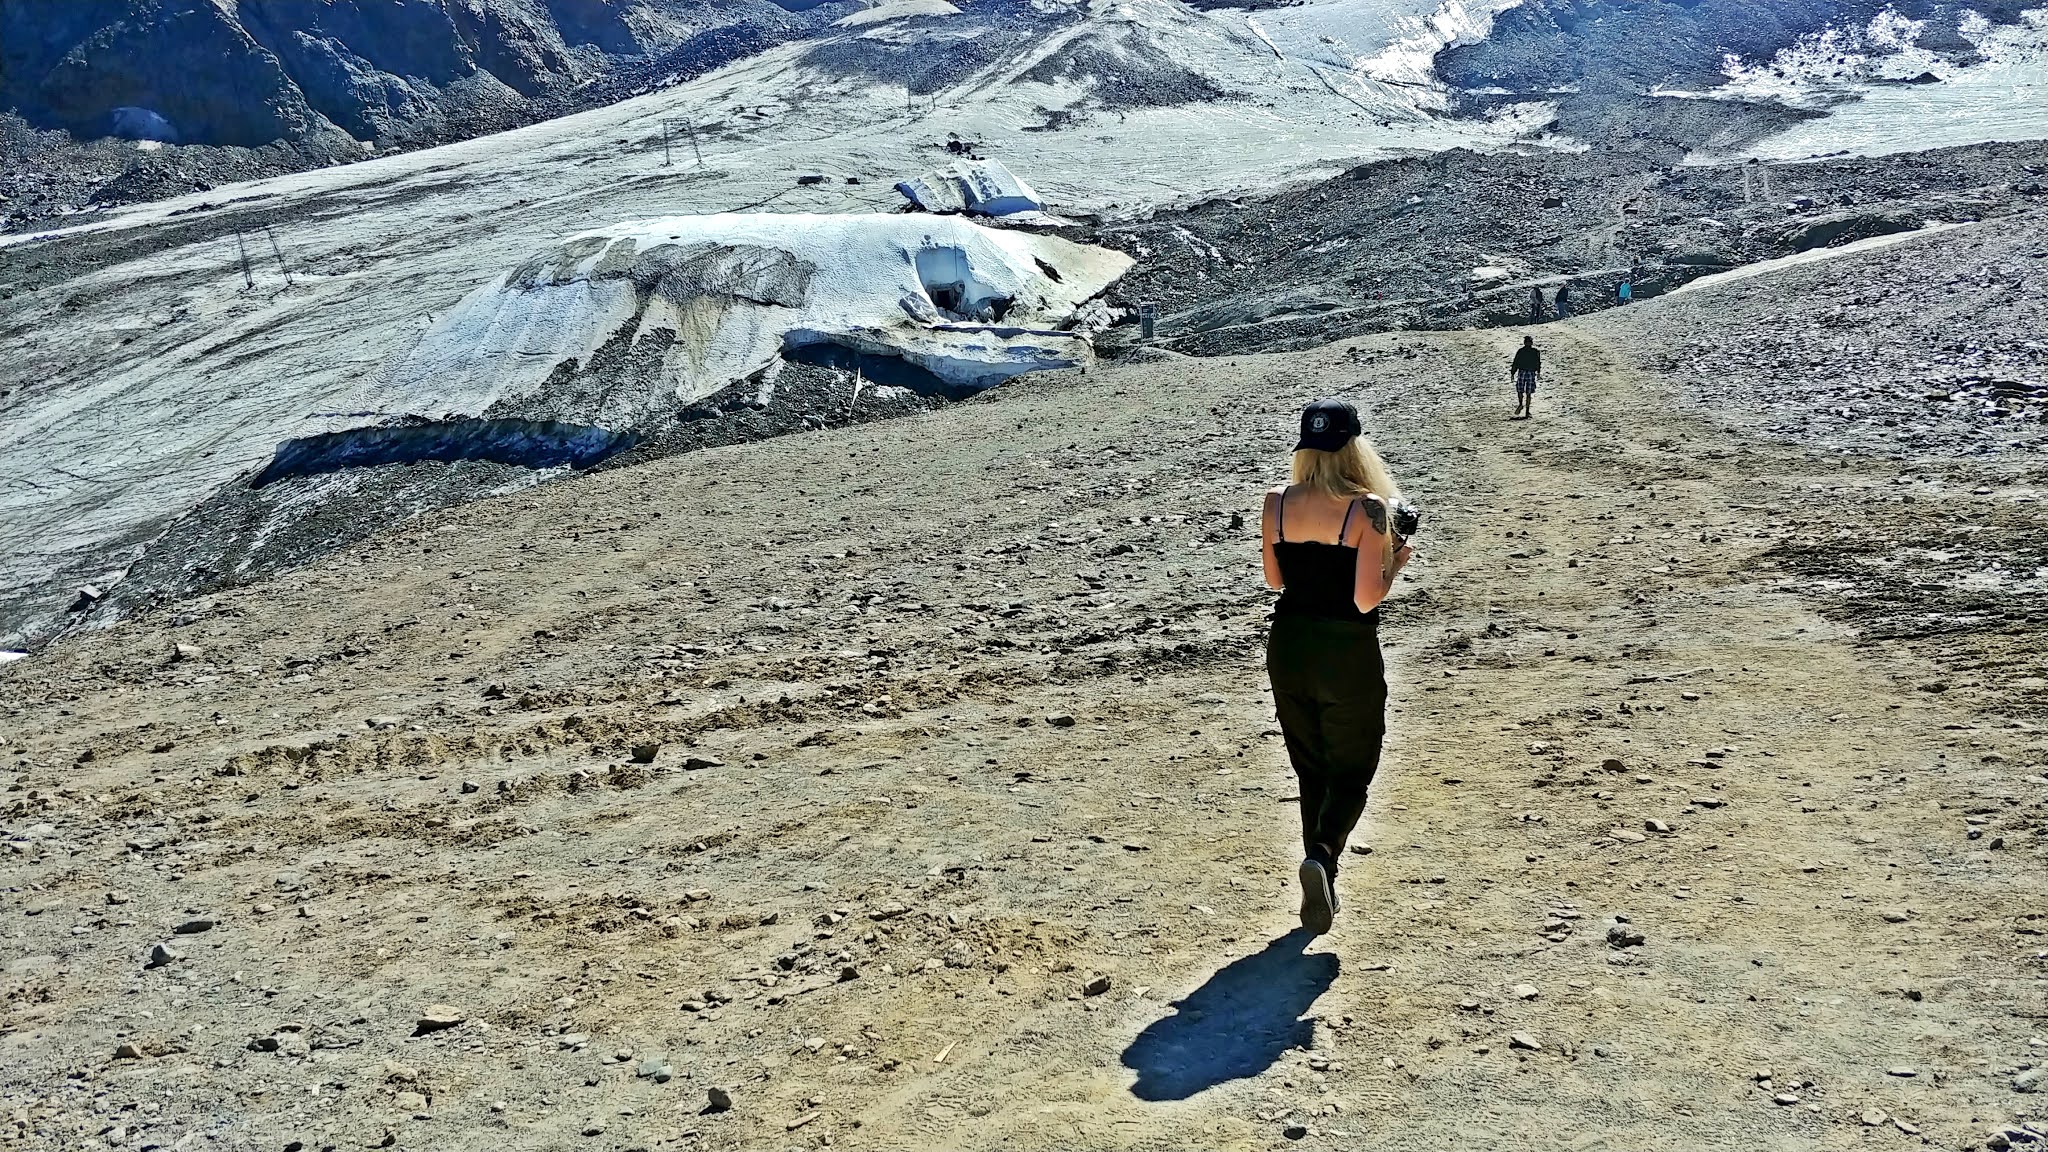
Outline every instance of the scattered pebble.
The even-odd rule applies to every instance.
[[[456,1027],[466,1021],[466,1015],[454,1006],[438,1003],[426,1007],[417,1020],[414,1035],[423,1035]]]
[[[1606,936],[1609,946],[1617,949],[1638,946],[1646,944],[1646,936],[1641,932],[1624,924],[1617,924],[1608,929]]]

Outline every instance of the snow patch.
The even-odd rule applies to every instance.
[[[915,364],[955,387],[982,388],[1021,373],[1089,362],[1092,350],[1085,334],[1068,330],[1077,310],[1130,267],[1129,256],[1053,237],[985,228],[957,217],[886,215],[721,214],[634,221],[576,235],[541,251],[471,295],[441,319],[355,405],[356,409],[451,419],[518,402],[524,414],[617,428],[675,400],[695,400],[771,365],[787,350],[824,343]]]
[[[949,167],[896,183],[895,189],[918,208],[934,213],[961,212],[991,216],[1006,217],[1042,214],[1045,206],[1041,196],[999,160],[989,159],[957,160]]]
[[[918,17],[941,17],[959,15],[961,10],[946,0],[890,0],[834,21],[833,27],[844,28],[861,27],[899,19]]]

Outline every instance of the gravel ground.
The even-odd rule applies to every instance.
[[[1508,421],[1503,367],[1516,332],[1384,334],[1299,353],[1179,358],[1031,379],[911,418],[712,448],[430,513],[287,574],[77,635],[1,670],[0,915],[0,1111],[14,1145],[588,1148],[1411,1148],[1983,1146],[2040,1132],[2047,800],[2038,625],[1950,611],[1946,598],[1992,581],[1975,548],[2041,546],[2039,503],[2012,488],[2040,454],[2009,462],[1954,443],[1897,485],[1898,455],[1734,419],[1659,364],[1655,315],[1689,306],[1681,296],[1537,332],[1550,357],[1535,421]],[[1326,391],[1351,395],[1425,516],[1421,557],[1386,610],[1392,721],[1387,760],[1345,874],[1337,930],[1313,941],[1292,930],[1293,797],[1257,664],[1269,595],[1257,582],[1256,500],[1284,463],[1295,406]],[[1914,560],[1864,577],[1892,598],[1853,606],[1860,555]],[[1892,621],[1943,617],[1940,636],[1896,635]],[[1884,256],[1900,272],[1923,264],[1924,239]],[[1833,576],[1804,559],[1846,541]]]

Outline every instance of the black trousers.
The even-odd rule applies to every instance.
[[[1386,686],[1375,624],[1294,616],[1275,617],[1267,646],[1267,667],[1283,737],[1300,786],[1300,808],[1305,854],[1321,861],[1332,871],[1365,807],[1368,790],[1378,766],[1385,727]]]

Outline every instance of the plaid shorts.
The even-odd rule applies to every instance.
[[[1537,372],[1529,370],[1520,370],[1515,375],[1515,387],[1517,392],[1531,394],[1536,390],[1537,380]]]

